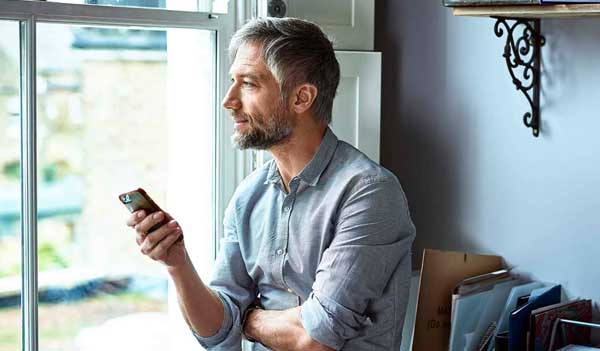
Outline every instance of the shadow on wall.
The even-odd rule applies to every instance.
[[[462,234],[459,221],[463,191],[462,174],[466,171],[462,160],[474,151],[469,147],[474,143],[464,136],[470,136],[472,127],[462,117],[468,113],[466,104],[460,101],[460,94],[449,96],[447,78],[446,45],[446,23],[448,12],[438,1],[404,1],[382,0],[375,3],[375,49],[382,52],[382,129],[381,156],[382,164],[398,176],[407,195],[413,220],[417,228],[417,235],[413,249],[413,269],[420,269],[423,248],[465,250],[471,247]]]
[[[598,38],[600,34],[600,27],[597,20],[586,18],[574,18],[572,19],[547,19],[542,22],[542,33],[546,39],[546,43],[542,50],[542,74],[541,78],[542,112],[542,130],[546,136],[552,137],[552,126],[559,121],[544,119],[543,111],[555,109],[559,111],[569,105],[564,103],[574,94],[580,92],[592,101],[598,97],[598,91],[590,91],[585,81],[582,82],[577,72],[581,70],[581,64],[595,66],[597,59]],[[566,110],[558,114],[569,123],[577,123],[578,116]]]

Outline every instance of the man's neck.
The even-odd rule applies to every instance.
[[[318,150],[324,136],[327,126],[321,125],[317,125],[306,128],[296,127],[288,140],[285,144],[275,146],[268,150],[272,153],[283,181],[286,192],[289,192],[289,184],[292,178],[296,177],[312,159]]]

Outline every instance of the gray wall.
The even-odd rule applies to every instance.
[[[449,249],[498,254],[505,258],[508,264],[538,280],[563,284],[568,297],[585,297],[600,300],[600,19],[544,20],[541,27],[548,44],[543,48],[542,135],[536,139],[522,123],[522,116],[528,109],[525,97],[512,86],[502,55],[504,41],[493,34],[494,19],[455,17],[436,0],[376,0],[376,50],[383,52],[382,112],[382,139],[381,162],[399,177],[407,194],[418,233],[413,252],[415,268],[419,268],[423,248]]]

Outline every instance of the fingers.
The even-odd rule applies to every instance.
[[[156,212],[147,214],[142,210],[133,213],[127,220],[127,225],[136,230],[136,242],[143,254],[157,261],[163,261],[168,258],[169,250],[175,244],[183,239],[183,233],[178,223],[166,212]]]
[[[138,246],[142,245],[142,244],[144,240],[144,236],[138,233],[136,233],[136,242]]]
[[[134,227],[138,234],[147,235],[153,227],[157,224],[162,222],[165,218],[165,214],[160,211],[151,214],[143,218],[141,216],[135,217],[139,220],[134,226]]]
[[[140,250],[143,254],[148,255],[152,252],[152,250],[169,236],[174,234],[181,235],[181,229],[176,221],[173,220],[168,223],[155,230],[146,236],[144,233],[138,233],[136,240],[140,246]]]
[[[132,214],[127,220],[126,224],[130,227],[136,227],[134,226],[146,217],[146,214],[144,210],[140,210],[132,213]]]
[[[180,229],[169,234],[152,249],[147,255],[154,260],[159,261],[163,261],[167,259],[169,249],[174,245],[174,243],[178,241],[182,234]]]

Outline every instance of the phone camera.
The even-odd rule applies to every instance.
[[[124,204],[128,204],[132,202],[132,200],[129,194],[126,194],[122,196],[122,201]]]

